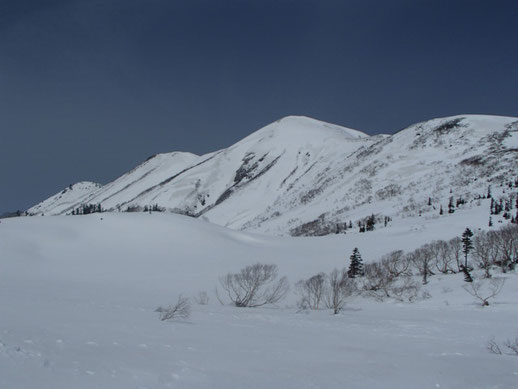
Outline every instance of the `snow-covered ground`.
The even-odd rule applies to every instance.
[[[509,272],[503,291],[488,307],[482,308],[462,288],[462,275],[434,276],[422,292],[427,291],[432,297],[412,303],[382,302],[356,296],[338,316],[328,311],[297,312],[294,288],[280,306],[251,309],[221,306],[213,294],[220,276],[259,261],[278,264],[280,274],[288,277],[291,285],[318,272],[346,266],[353,248],[358,247],[366,262],[377,260],[383,254],[395,249],[410,250],[434,239],[447,239],[460,235],[465,228],[487,225],[487,206],[480,206],[440,218],[411,218],[394,220],[392,226],[364,234],[352,233],[315,238],[283,238],[237,232],[200,220],[172,214],[123,213],[3,219],[0,227],[0,388],[369,388],[518,388],[518,356],[491,354],[485,346],[493,336],[499,344],[518,335],[518,275]],[[210,297],[209,305],[193,305],[190,319],[173,322],[159,322],[155,308],[175,302],[180,293],[189,298],[201,291],[207,291]]]

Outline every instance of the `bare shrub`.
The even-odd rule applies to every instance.
[[[326,289],[325,299],[326,307],[333,309],[333,313],[336,314],[342,310],[347,300],[356,290],[355,280],[352,278],[348,278],[347,271],[345,268],[341,270],[335,269],[328,276],[328,286]]]
[[[518,355],[518,337],[513,338],[515,339],[507,339],[503,344],[508,350],[507,354],[514,355]],[[501,348],[495,340],[493,337],[489,342],[488,341],[487,347],[490,352],[494,354],[500,355],[505,354],[503,353]]]
[[[506,279],[500,278],[492,278],[489,280],[476,280],[467,284],[463,285],[463,289],[468,293],[480,301],[482,306],[489,306],[488,300],[495,297],[499,294],[502,289]]]
[[[306,280],[299,281],[296,285],[297,290],[301,297],[301,299],[298,304],[300,308],[304,309],[319,310],[324,297],[326,286],[326,276],[323,272],[313,276]]]
[[[200,291],[197,296],[196,296],[192,299],[199,305],[208,305],[209,301],[209,296],[207,292],[205,291]]]
[[[448,242],[441,240],[433,241],[430,245],[430,249],[435,259],[436,269],[443,274],[456,273],[455,267],[456,263],[455,257],[450,253],[451,247]]]
[[[385,255],[381,258],[381,265],[390,275],[395,278],[401,276],[407,276],[411,275],[409,258],[406,256],[402,250],[397,250]]]
[[[256,263],[258,264],[247,266],[238,273],[230,273],[220,278],[220,284],[232,303],[237,307],[257,307],[269,304],[275,304],[285,297],[289,289],[289,285],[286,276],[277,280],[277,266],[274,264],[266,264]]]
[[[158,307],[155,311],[159,313],[159,319],[162,321],[169,321],[179,319],[185,319],[189,317],[191,312],[191,307],[189,299],[185,298],[180,295],[177,301],[174,305],[170,305],[166,307]]]
[[[495,232],[491,231],[489,232],[480,232],[475,235],[473,242],[473,250],[472,255],[478,264],[479,267],[484,270],[484,274],[485,278],[491,278],[490,270],[492,266],[498,261],[499,252],[499,248],[496,242],[497,240]]]
[[[455,263],[456,267],[456,272],[461,272],[462,260],[463,256],[462,249],[462,240],[458,237],[452,238],[448,243],[449,248],[447,254],[449,256],[452,263]]]
[[[370,296],[380,301],[391,296],[391,288],[396,278],[388,271],[386,267],[379,263],[374,262],[364,265],[364,275],[362,287],[365,292]]]
[[[504,346],[506,346],[510,351],[516,355],[518,355],[518,337],[517,337],[513,340],[509,340],[509,339],[504,342]]]
[[[420,288],[419,284],[415,282],[411,276],[405,275],[399,277],[395,277],[382,262],[380,263],[372,263],[365,265],[365,278],[364,276],[362,287],[368,296],[372,297],[379,301],[382,301],[387,298],[394,298],[399,301],[413,301],[417,299]]]
[[[493,338],[488,342],[487,347],[487,348],[491,353],[499,355],[502,355],[502,352],[499,346],[496,342],[494,338]]]
[[[413,278],[409,276],[405,276],[398,279],[395,283],[390,290],[392,297],[402,302],[405,301],[411,302],[415,301],[418,297],[421,286]],[[424,291],[422,298],[428,298],[432,296],[428,292]]]
[[[434,275],[432,268],[435,267],[435,259],[433,251],[430,245],[426,244],[408,254],[410,259],[414,265],[417,269],[420,275],[422,276],[423,284],[428,284],[428,276]]]
[[[499,252],[500,256],[499,262],[503,272],[505,272],[513,267],[518,259],[518,226],[514,225],[508,225],[503,227],[496,233],[495,238],[495,243],[498,247]]]

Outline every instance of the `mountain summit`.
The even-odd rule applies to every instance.
[[[340,231],[349,224],[361,223],[369,217],[385,221],[397,217],[410,217],[425,214],[438,214],[440,207],[447,208],[452,199],[461,206],[486,194],[489,185],[497,187],[515,179],[518,168],[518,118],[476,115],[461,115],[431,120],[413,125],[393,135],[370,136],[359,131],[300,116],[288,116],[262,128],[228,148],[201,156],[179,152],[158,154],[112,182],[102,186],[90,183],[76,184],[28,210],[29,214],[68,214],[85,204],[100,204],[105,211],[135,211],[152,208],[199,217],[233,229],[253,231],[277,235],[320,235]]]

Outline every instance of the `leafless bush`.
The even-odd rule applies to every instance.
[[[468,293],[480,301],[482,306],[489,306],[488,300],[495,297],[499,294],[502,289],[506,279],[500,278],[492,278],[489,280],[476,280],[467,284],[463,285],[463,289]]]
[[[462,249],[462,240],[458,237],[452,238],[448,243],[449,248],[447,254],[450,258],[451,262],[456,264],[456,272],[461,272],[462,260],[463,256]]]
[[[411,302],[415,301],[418,297],[421,287],[411,276],[405,276],[398,279],[392,287],[391,292],[392,297],[400,301],[406,301]],[[427,298],[432,297],[425,291],[422,297]]]
[[[438,271],[444,274],[455,273],[455,262],[456,264],[455,256],[450,254],[451,246],[445,241],[439,240],[437,241],[433,241],[430,245],[430,249],[435,260],[436,267]]]
[[[382,301],[387,298],[394,298],[400,301],[413,301],[417,299],[420,288],[419,284],[415,282],[411,276],[404,275],[399,277],[394,277],[382,262],[380,263],[372,263],[365,265],[365,275],[363,279],[362,287],[367,295],[374,298],[379,301]]]
[[[301,299],[298,304],[300,308],[305,309],[318,310],[324,298],[326,287],[326,276],[323,272],[313,276],[306,280],[299,281],[296,285],[297,290],[301,297]]]
[[[499,346],[496,342],[494,338],[493,338],[488,342],[487,347],[487,348],[491,353],[499,355],[502,355],[502,352]]]
[[[434,274],[431,268],[435,267],[435,258],[433,252],[430,245],[426,244],[408,254],[410,259],[414,265],[417,269],[419,273],[423,278],[423,284],[428,284],[428,277]]]
[[[265,264],[257,263],[257,264],[245,267],[238,273],[230,273],[220,278],[220,284],[232,303],[238,307],[257,307],[269,304],[275,304],[285,297],[289,289],[289,285],[286,276],[277,280],[277,266],[273,264]]]
[[[333,313],[336,314],[340,312],[345,304],[347,299],[356,291],[356,285],[354,279],[348,277],[346,268],[340,270],[334,269],[328,276],[328,288],[326,288],[325,301],[327,308],[333,309]]]
[[[494,237],[495,239],[495,243],[498,247],[499,252],[500,256],[499,262],[503,272],[505,273],[508,269],[512,268],[518,259],[518,225],[508,225],[503,227],[498,231]]]
[[[514,355],[518,355],[518,337],[513,338],[515,339],[507,339],[503,344],[508,350],[507,354]],[[487,347],[490,352],[499,355],[505,354],[503,353],[501,348],[496,341],[493,338],[488,342]]]
[[[206,291],[200,291],[197,296],[192,299],[199,305],[207,305],[209,302],[209,296]]]
[[[155,311],[159,313],[159,319],[162,321],[167,321],[179,319],[185,319],[189,317],[191,312],[191,306],[189,300],[185,298],[180,295],[177,301],[174,305],[170,305],[166,307],[158,307]]]
[[[411,275],[409,258],[406,256],[402,250],[397,250],[385,255],[381,258],[381,265],[391,276],[395,278],[401,276],[406,276]]]
[[[365,292],[370,296],[380,301],[391,296],[391,288],[396,278],[388,271],[386,267],[379,263],[374,262],[364,265],[364,275],[362,287]]]
[[[484,274],[485,278],[491,278],[490,270],[492,266],[498,261],[499,252],[499,248],[496,242],[496,232],[491,231],[489,232],[481,232],[476,235],[473,240],[473,248],[472,255],[477,262],[480,268],[484,270]]]
[[[518,355],[518,337],[517,337],[513,340],[509,340],[509,339],[504,342],[504,344],[510,351],[516,355]]]

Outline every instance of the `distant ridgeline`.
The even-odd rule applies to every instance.
[[[232,229],[274,235],[311,236],[350,232],[365,232],[388,227],[402,219],[419,218],[423,221],[446,217],[459,211],[468,212],[477,208],[487,209],[487,223],[517,222],[518,194],[518,118],[481,115],[462,115],[417,123],[392,135],[368,135],[359,131],[304,117],[286,117],[262,128],[226,149],[200,156],[184,152],[158,153],[107,185],[80,181],[26,211],[31,215],[82,215],[100,212],[171,212],[203,219]]]

